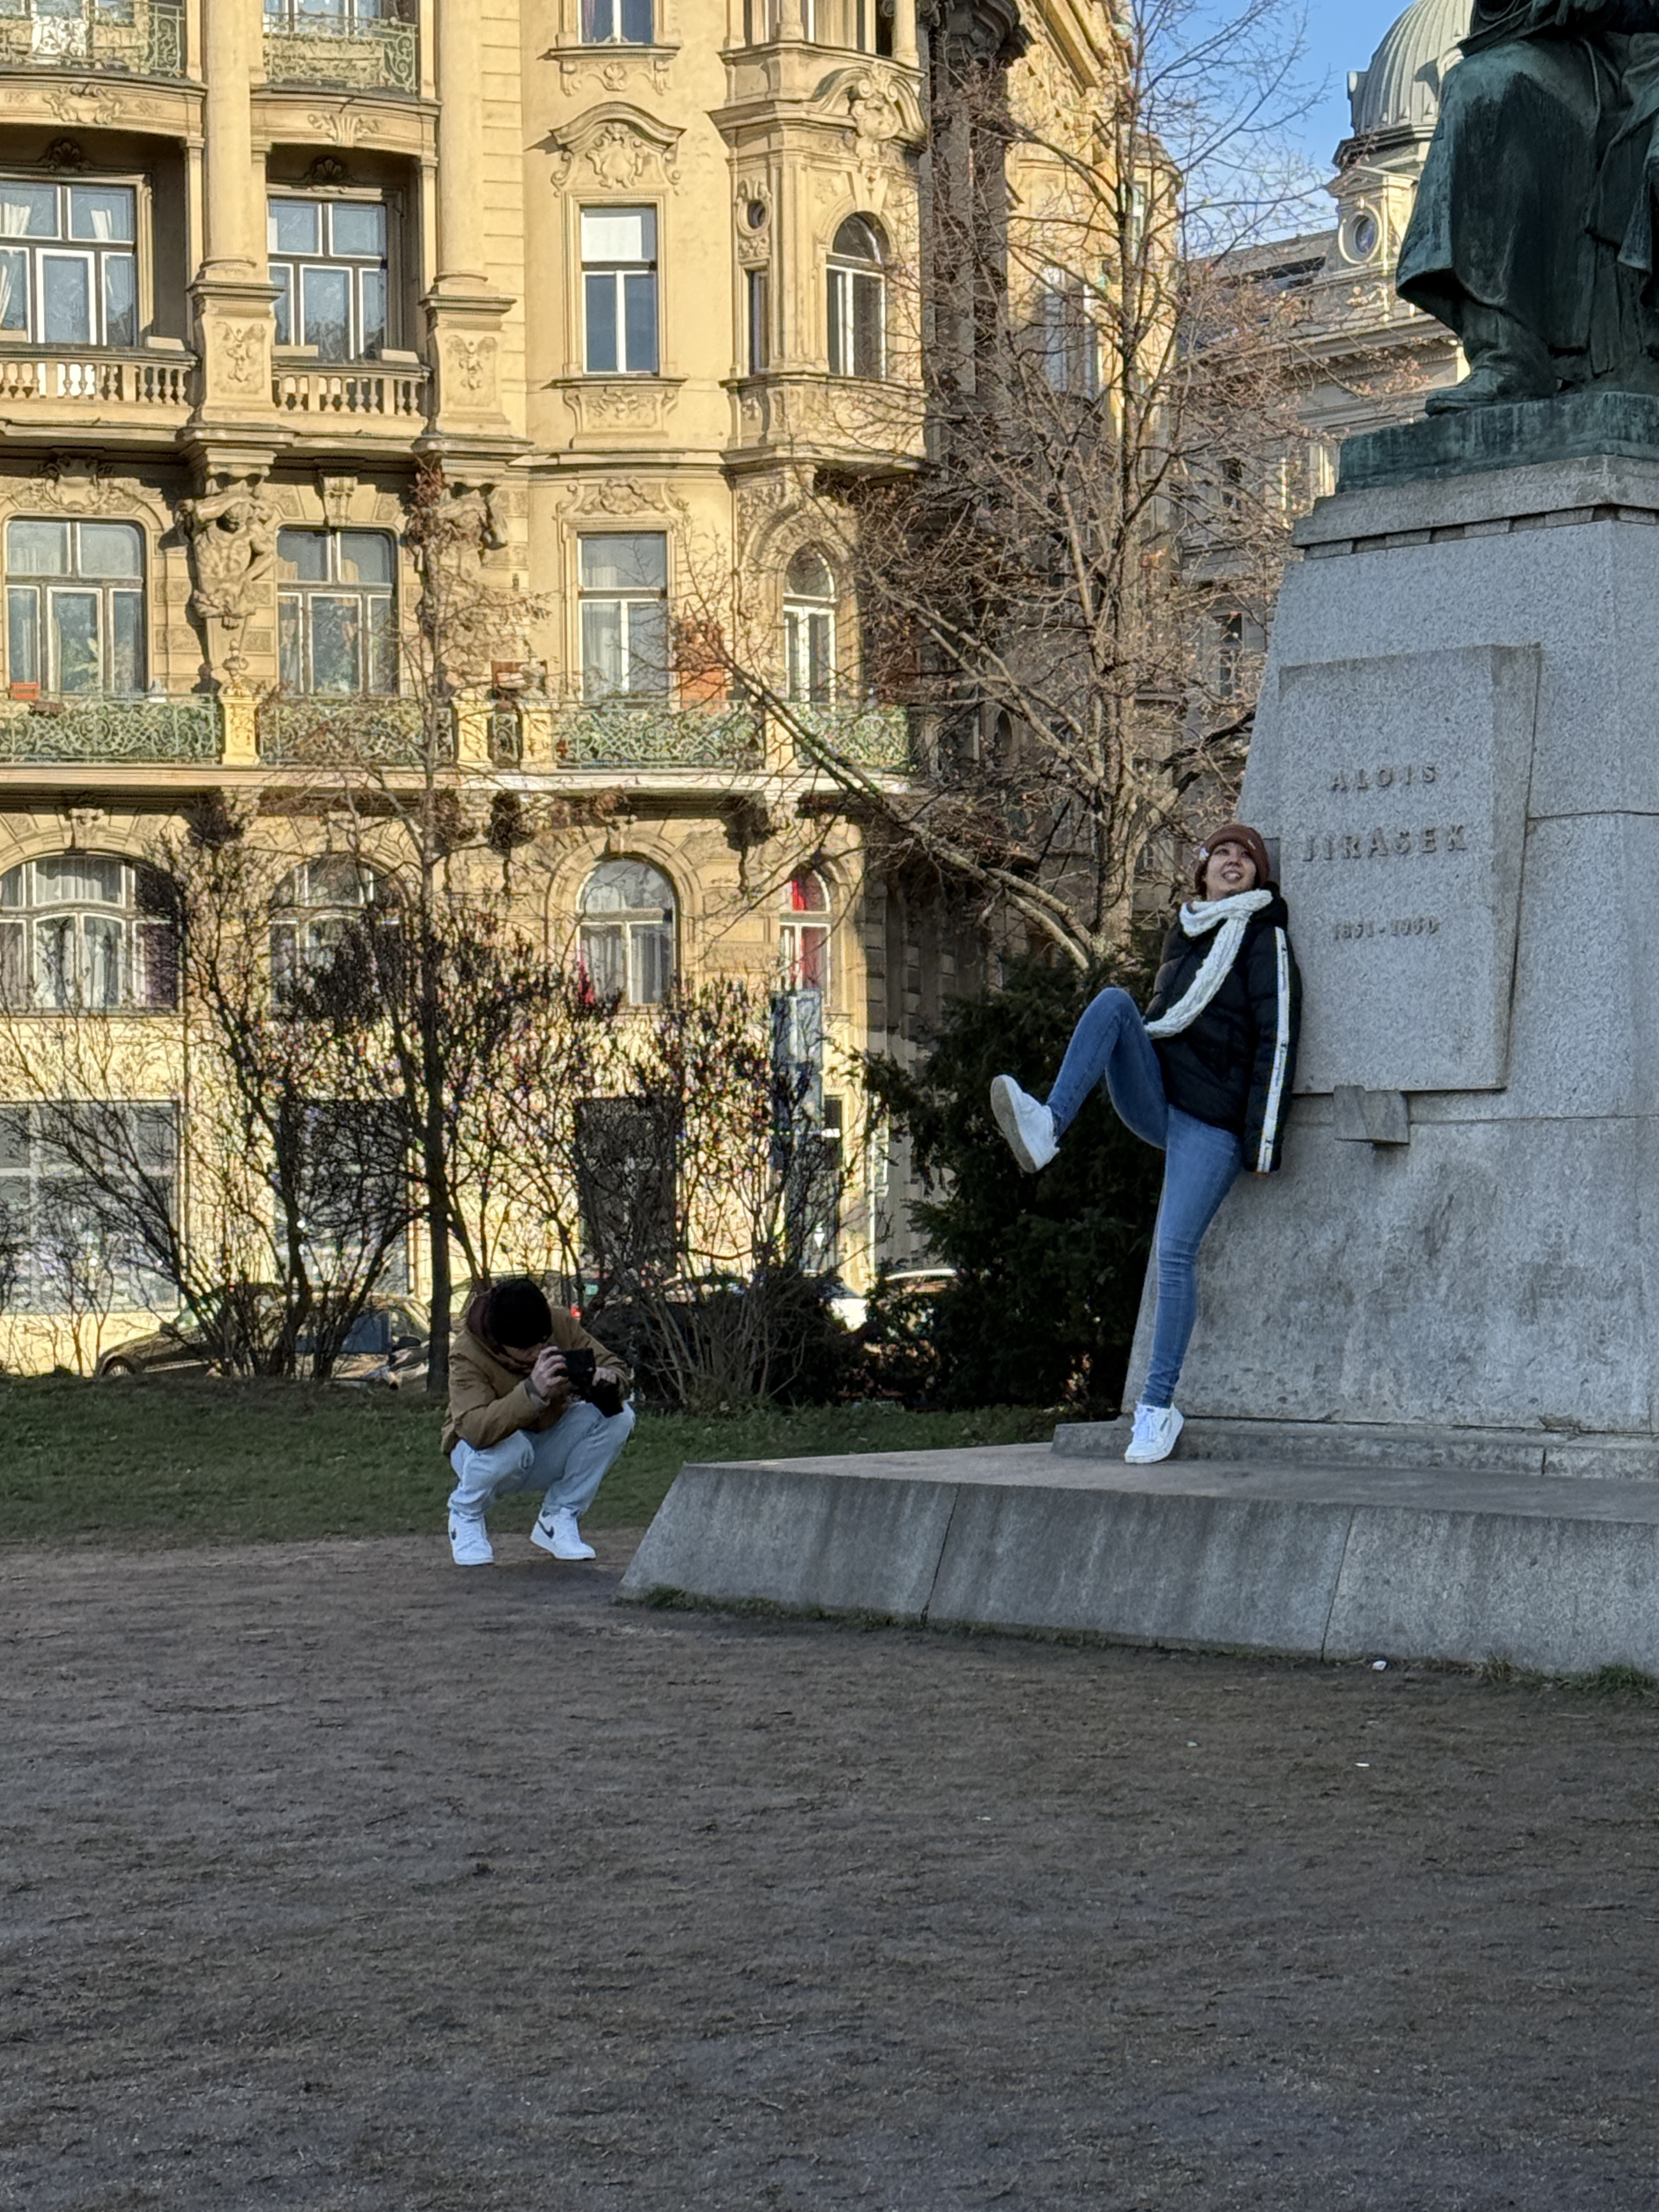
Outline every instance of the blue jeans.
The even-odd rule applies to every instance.
[[[1152,1357],[1141,1395],[1143,1402],[1158,1407],[1170,1406],[1197,1314],[1196,1262],[1200,1242],[1243,1165],[1243,1143],[1235,1133],[1198,1120],[1168,1103],[1157,1054],[1139,1009],[1127,993],[1114,987],[1098,994],[1079,1018],[1048,1101],[1058,1137],[1070,1125],[1091,1090],[1103,1078],[1117,1115],[1138,1137],[1165,1152],[1165,1169],[1155,1236],[1158,1296]]]
[[[447,1503],[450,1511],[481,1517],[495,1498],[516,1492],[544,1488],[544,1515],[566,1510],[580,1516],[592,1502],[605,1476],[632,1433],[635,1418],[633,1407],[625,1406],[616,1416],[607,1416],[586,1401],[575,1401],[552,1427],[540,1431],[519,1430],[495,1446],[480,1449],[459,1440],[450,1455],[458,1483]]]

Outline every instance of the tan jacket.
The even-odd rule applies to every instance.
[[[531,1395],[527,1377],[504,1365],[480,1340],[463,1328],[451,1341],[449,1376],[449,1415],[442,1433],[442,1449],[447,1456],[459,1439],[484,1450],[520,1430],[540,1431],[553,1427],[572,1403],[574,1394],[563,1384],[546,1403]],[[592,1351],[599,1365],[617,1369],[626,1384],[630,1378],[628,1367],[567,1312],[554,1306],[550,1344],[561,1352],[583,1348]]]

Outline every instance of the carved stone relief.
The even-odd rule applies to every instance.
[[[544,143],[555,155],[554,183],[562,189],[574,178],[612,190],[634,190],[649,175],[672,185],[680,180],[676,161],[682,129],[665,124],[629,103],[612,101],[596,106],[570,125],[551,133]]]
[[[239,677],[246,665],[241,649],[246,624],[254,613],[268,611],[269,587],[276,569],[281,511],[259,477],[222,480],[216,489],[179,503],[179,520],[185,534],[194,581],[190,612],[210,628],[210,657],[216,667]]]

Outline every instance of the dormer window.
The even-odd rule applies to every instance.
[[[139,334],[136,244],[137,194],[132,186],[0,179],[0,335],[48,346],[135,346]]]

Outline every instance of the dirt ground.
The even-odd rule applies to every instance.
[[[428,2212],[1033,2207],[1636,2212],[1659,2205],[1655,1712],[1442,1675],[1336,1670],[612,1607],[628,1539],[611,1536],[597,1568],[561,1568],[508,1538],[495,1571],[455,1571],[438,1539],[199,1551],[0,1554],[0,2203],[21,2212],[265,2208]]]

